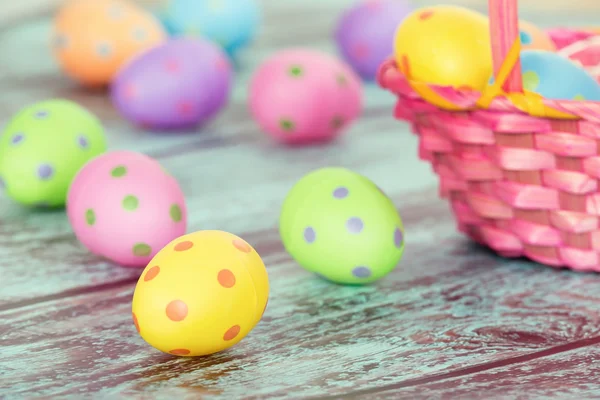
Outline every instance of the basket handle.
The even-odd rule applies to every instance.
[[[497,76],[509,51],[514,44],[520,37],[518,19],[518,0],[488,0],[491,44],[494,72],[494,76]],[[518,59],[503,86],[503,90],[508,93],[518,92],[522,94],[523,90],[520,61]]]

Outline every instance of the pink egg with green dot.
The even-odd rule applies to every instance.
[[[319,51],[304,49],[291,49],[279,52],[264,62],[252,78],[249,96],[249,104],[251,112],[261,129],[279,142],[290,144],[302,144],[331,141],[345,131],[360,115],[363,105],[361,80],[348,65],[331,55]]]
[[[61,207],[65,204],[70,184],[80,168],[93,158],[106,151],[107,146],[103,128],[100,122],[92,113],[75,103],[61,98],[39,102],[21,109],[9,122],[0,137],[0,188],[4,189],[9,198],[23,205],[41,207]]]
[[[177,181],[167,173],[157,161],[143,154],[129,151],[113,151],[93,159],[82,168],[75,178],[69,190],[67,202],[67,212],[70,223],[77,238],[89,251],[124,266],[143,267],[167,244],[187,231],[187,210],[183,193]]]
[[[284,247],[300,266],[328,280],[341,284],[364,284],[374,282],[388,275],[399,264],[404,251],[404,227],[400,216],[390,198],[384,193],[368,178],[344,168],[330,167],[310,172],[296,183],[285,198],[280,215],[279,230]]]

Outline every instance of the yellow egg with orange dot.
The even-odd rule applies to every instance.
[[[135,288],[132,305],[133,322],[139,333],[146,342],[155,348],[166,353],[182,356],[199,356],[217,353],[238,343],[259,323],[266,308],[269,294],[269,283],[267,271],[261,257],[247,242],[235,235],[223,231],[207,230],[188,234],[177,238],[162,249],[150,262],[141,275]]]
[[[466,87],[481,91],[486,85],[492,70],[492,59],[488,19],[483,14],[458,6],[444,5],[440,6],[420,8],[408,15],[401,23],[396,32],[394,43],[394,56],[398,66],[405,76],[415,80],[443,86]]]
[[[529,22],[521,20],[519,23],[521,46],[522,50],[537,50],[556,51],[556,46],[548,34],[540,28]]]
[[[167,36],[160,22],[149,12],[126,0],[70,0],[65,3],[58,12],[54,20],[53,51],[55,56],[65,73],[85,86],[103,86],[110,83],[117,71],[129,60],[140,53],[165,41]]]

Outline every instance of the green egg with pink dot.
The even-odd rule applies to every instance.
[[[387,275],[400,263],[404,250],[404,227],[400,216],[393,202],[368,178],[347,169],[339,167],[327,167],[310,172],[297,182],[289,192],[283,203],[279,223],[280,235],[285,249],[301,267],[335,283],[353,285],[367,284],[379,280]]]
[[[79,170],[91,159],[105,152],[107,147],[104,131],[101,123],[92,113],[74,102],[63,99],[50,99],[25,107],[15,114],[5,127],[0,137],[0,187],[8,197],[20,204],[37,207],[61,207],[65,205],[69,185]]]

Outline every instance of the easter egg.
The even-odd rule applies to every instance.
[[[80,83],[89,86],[102,86],[108,84],[121,66],[140,53],[164,41],[166,34],[159,21],[148,12],[125,0],[72,0],[65,3],[58,12],[54,21],[54,38],[53,45],[54,53],[64,72]]]
[[[519,23],[521,47],[524,50],[531,50],[535,49],[539,50],[556,51],[556,45],[547,33],[533,24],[529,22],[521,20]]]
[[[398,66],[404,75],[409,76],[411,79],[441,86],[468,87],[475,90],[483,90],[492,71],[492,60],[488,19],[484,15],[459,6],[441,6],[421,8],[408,15],[397,29],[394,41],[394,56]]]
[[[364,80],[373,80],[381,64],[393,54],[393,42],[396,29],[402,20],[411,10],[408,4],[403,0],[362,0],[345,11],[338,22],[335,33],[335,38],[339,51],[343,57]]]
[[[542,50],[526,50],[521,52],[521,60],[523,84],[525,90],[537,93],[548,99],[565,100],[585,100],[600,101],[600,84],[583,68],[567,58],[556,53]]]
[[[175,239],[164,247],[149,263],[139,279],[134,292],[132,304],[133,321],[138,332],[147,343],[163,352],[180,356],[200,356],[220,352],[240,342],[260,321],[266,308],[269,294],[269,283],[267,271],[260,256],[246,241],[228,232],[207,230],[191,233]]]
[[[166,244],[185,233],[187,221],[187,212],[184,196],[177,181],[165,171],[157,161],[145,155],[129,151],[112,151],[93,159],[82,168],[73,181],[68,193],[67,210],[69,221],[77,239],[92,253],[110,260],[124,266],[139,267],[145,266]]]
[[[77,173],[86,162],[104,152],[107,146],[103,128],[99,120],[87,110],[75,103],[61,99],[53,99],[36,103],[20,110],[8,123],[0,137],[0,187],[4,187],[7,195],[15,201],[27,206],[58,207],[65,205],[69,186]]]
[[[232,71],[229,61],[221,49],[210,41],[198,38],[180,38],[171,40],[148,51],[136,58],[119,71],[111,88],[112,102],[125,118],[146,128],[165,129],[178,129],[191,127],[205,123],[217,115],[220,110],[228,103],[232,86]]]
[[[263,131],[279,142],[289,144],[304,144],[331,141],[342,133],[362,113],[363,101],[363,93],[360,79],[348,65],[329,54],[307,49],[289,49],[277,53],[265,61],[255,73],[251,80],[249,92],[249,104],[251,113]]]
[[[280,215],[279,230],[284,247],[300,266],[331,281],[342,284],[365,284],[381,279],[392,271],[400,261],[404,250],[404,230],[402,221],[392,201],[371,181],[367,178],[344,168],[330,167],[312,171],[297,182],[285,198]]]
[[[228,54],[233,55],[239,50],[248,45],[255,36],[260,20],[260,11],[256,0],[170,0],[163,14],[164,24],[173,36],[187,35],[202,36],[219,44]]]

